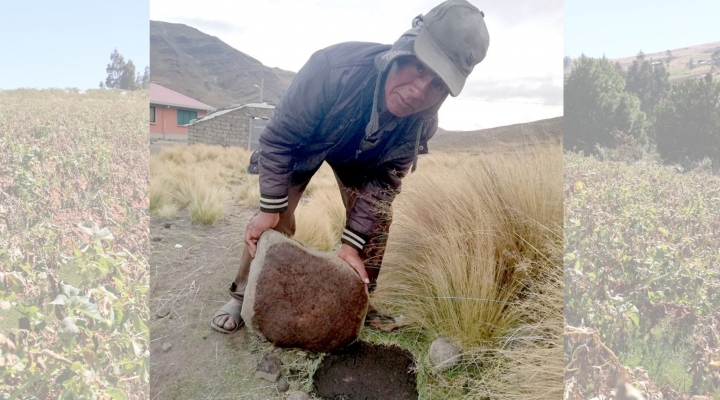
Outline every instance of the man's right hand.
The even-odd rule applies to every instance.
[[[279,213],[268,213],[260,211],[256,216],[254,216],[246,227],[245,242],[250,252],[251,257],[254,259],[257,247],[257,242],[264,231],[275,227],[279,223],[280,217]]]

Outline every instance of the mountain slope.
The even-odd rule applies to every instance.
[[[480,149],[496,148],[500,146],[506,148],[512,148],[524,145],[538,139],[562,142],[563,128],[563,116],[549,119],[473,131],[447,131],[440,128],[428,143],[429,151],[476,151]]]
[[[259,61],[237,50],[215,37],[183,24],[150,21],[150,47],[151,81],[218,108],[234,105],[260,101],[260,90],[252,85],[259,85],[264,78],[263,100],[272,104],[276,104],[289,85],[296,73],[266,66]]]
[[[720,68],[712,66],[711,60],[712,54],[720,48],[720,42],[713,42],[704,44],[675,49],[670,49],[671,57],[668,57],[667,50],[659,52],[645,54],[645,60],[663,61],[670,74],[669,79],[671,82],[675,82],[690,78],[698,78],[710,72],[714,74],[720,73]],[[636,54],[622,58],[610,59],[613,63],[618,62],[625,71],[636,58]],[[564,75],[567,77],[571,70],[572,65],[576,59],[573,59],[571,64],[564,69]],[[687,67],[691,58],[696,66],[691,70]]]

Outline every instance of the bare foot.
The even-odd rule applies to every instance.
[[[213,321],[216,325],[224,329],[229,330],[234,330],[236,326],[234,319],[229,315],[223,315],[216,317]],[[242,302],[236,299],[231,297],[230,302],[233,306],[242,307]]]

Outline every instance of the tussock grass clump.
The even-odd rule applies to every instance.
[[[241,183],[239,187],[236,191],[238,203],[250,207],[254,207],[258,206],[260,197],[259,185],[258,181],[259,179],[257,175],[249,175],[244,182]]]
[[[410,331],[423,332],[430,340],[445,335],[464,349],[465,387],[471,387],[473,393],[494,398],[539,398],[527,387],[534,385],[562,390],[562,283],[562,228],[563,214],[562,191],[562,152],[559,146],[536,146],[521,151],[457,157],[457,162],[444,155],[423,159],[418,172],[405,179],[403,190],[393,205],[395,215],[383,268],[373,301],[375,306],[394,315],[403,315]],[[453,387],[456,383],[445,382],[447,376],[431,372],[430,386]],[[513,387],[502,387],[486,382],[482,376],[501,376],[505,385],[515,382]],[[486,362],[489,355],[503,362]],[[477,370],[482,361],[482,374]]]
[[[343,229],[345,225],[345,211],[337,184],[332,180],[334,187],[330,186],[317,189],[309,196],[302,200],[295,213],[297,223],[297,227],[294,238],[309,247],[322,251],[329,251],[339,244]]]
[[[164,150],[160,153],[151,157],[150,164],[150,189],[151,195],[150,210],[154,215],[170,218],[174,217],[180,209],[187,207],[194,222],[211,225],[223,215],[231,184],[241,184],[247,180],[246,170],[251,152],[238,148],[224,148],[217,146],[210,146],[202,144],[196,144],[191,146],[175,146]]]

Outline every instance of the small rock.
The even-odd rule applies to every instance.
[[[162,241],[162,237],[160,236],[156,236],[151,239],[154,242],[158,242]]]
[[[159,318],[163,318],[170,314],[170,310],[169,307],[165,306],[163,306],[161,307],[156,312],[156,316]]]
[[[291,393],[290,394],[287,398],[287,400],[310,400],[309,396],[305,393],[300,391],[296,391]]]
[[[163,352],[168,352],[173,346],[173,344],[168,342],[164,342],[166,343],[163,343],[162,348]]]
[[[442,337],[435,340],[430,346],[429,353],[430,360],[435,367],[440,371],[442,371],[454,366],[461,360],[461,351],[447,338]]]
[[[281,372],[281,363],[279,359],[274,354],[270,353],[265,355],[258,365],[255,375],[255,377],[262,378],[267,380],[271,382],[276,382]]]
[[[166,223],[162,226],[164,226],[164,228],[168,229],[173,225],[170,223]]]
[[[277,388],[279,392],[287,392],[285,391],[289,390],[290,384],[284,379],[283,379],[279,381],[277,385]]]

